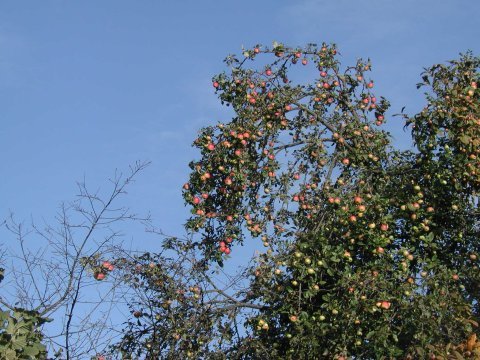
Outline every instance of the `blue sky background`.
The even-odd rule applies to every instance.
[[[91,189],[108,185],[106,180],[117,169],[125,169],[136,160],[152,160],[152,165],[139,176],[125,203],[141,214],[150,211],[157,225],[169,234],[180,234],[189,210],[184,207],[180,189],[188,175],[188,162],[196,155],[190,145],[200,127],[229,119],[229,114],[215,98],[210,77],[224,69],[222,61],[228,53],[239,53],[242,45],[249,46],[259,43],[270,45],[274,40],[293,46],[309,43],[334,42],[338,44],[344,64],[351,64],[359,57],[371,57],[377,92],[392,101],[392,114],[404,107],[412,113],[422,106],[422,95],[415,87],[423,67],[457,57],[458,53],[470,49],[480,55],[479,1],[398,0],[332,1],[315,0],[215,1],[126,1],[122,0],[82,1],[47,0],[41,1],[3,0],[0,4],[0,172],[0,219],[13,210],[19,220],[52,219],[61,201],[73,199],[77,191],[75,182],[85,177]],[[400,146],[409,146],[408,134],[403,133],[400,119],[390,119],[389,128]],[[158,239],[139,240],[130,234],[133,244],[153,251],[159,247]],[[1,230],[2,242],[8,246],[11,236]]]
[[[344,64],[352,64],[357,57],[371,57],[377,92],[392,101],[392,113],[399,112],[403,105],[411,114],[422,106],[422,96],[415,88],[423,67],[457,57],[458,53],[470,49],[480,55],[479,0],[367,0],[363,1],[323,0],[163,1],[88,0],[78,1],[52,0],[35,1],[3,0],[0,4],[0,212],[0,220],[13,211],[19,220],[52,219],[60,201],[73,199],[76,193],[76,182],[85,176],[92,189],[107,185],[106,180],[117,169],[125,169],[136,160],[151,160],[152,164],[137,180],[125,202],[138,212],[150,211],[157,225],[169,234],[183,234],[182,226],[188,214],[181,197],[181,187],[188,177],[188,162],[196,155],[190,145],[200,127],[228,119],[228,113],[215,98],[210,77],[224,69],[222,61],[228,53],[239,53],[242,45],[249,46],[260,43],[269,45],[275,40],[294,46],[310,43],[334,42],[338,44]],[[401,129],[403,124],[392,118],[388,126],[400,146],[407,147],[410,139]],[[154,251],[160,244],[153,238],[146,240],[131,237],[133,244]],[[8,246],[12,240],[10,234],[0,229],[1,242]]]
[[[139,176],[123,203],[139,213],[151,212],[155,224],[170,234],[181,235],[188,212],[181,196],[181,187],[188,177],[188,162],[197,155],[190,145],[201,127],[220,121],[228,121],[230,114],[217,100],[211,85],[211,76],[224,70],[222,60],[228,53],[240,53],[242,44],[248,47],[258,43],[269,45],[275,40],[294,47],[309,43],[336,42],[344,64],[353,64],[358,57],[371,58],[377,95],[383,95],[393,103],[390,114],[398,113],[404,105],[411,115],[423,105],[423,98],[415,87],[423,67],[448,60],[469,49],[480,55],[479,0],[289,0],[223,1],[203,0],[136,0],[87,0],[77,1],[55,0],[1,0],[0,5],[0,222],[13,210],[18,220],[52,222],[60,202],[74,199],[77,192],[76,182],[85,178],[90,189],[108,188],[108,180],[116,169],[125,170],[136,160],[151,160],[151,166]],[[124,232],[134,248],[152,251],[160,250],[159,238],[142,234],[142,228],[125,225]],[[398,119],[389,119],[388,127],[398,146],[408,147],[411,139],[402,130],[403,123]],[[14,248],[16,243],[11,233],[0,228],[0,245]],[[257,245],[240,250],[234,249],[234,263],[251,254]]]

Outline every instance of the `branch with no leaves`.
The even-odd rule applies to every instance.
[[[13,216],[3,224],[18,240],[9,250],[8,256],[11,264],[6,264],[6,276],[15,280],[2,285],[3,296],[1,300],[4,306],[14,307],[19,305],[37,311],[41,317],[59,317],[58,313],[64,311],[64,322],[55,322],[56,326],[61,325],[61,329],[52,334],[46,327],[47,339],[57,347],[62,348],[67,359],[78,358],[79,354],[87,355],[88,349],[109,343],[111,335],[106,319],[101,317],[102,313],[108,314],[112,308],[112,303],[107,301],[106,296],[110,291],[94,296],[92,290],[95,283],[87,274],[90,269],[84,259],[108,259],[121,245],[122,232],[113,227],[125,221],[148,222],[150,217],[140,217],[132,213],[127,207],[117,206],[120,197],[126,193],[127,187],[133,183],[136,176],[150,164],[147,162],[138,162],[131,166],[127,175],[117,172],[109,181],[112,188],[107,192],[98,191],[92,192],[88,189],[85,181],[78,183],[79,193],[76,200],[67,204],[62,204],[55,218],[56,225],[45,224],[42,228],[33,223],[29,228],[15,221]],[[84,343],[78,340],[92,338],[97,340]],[[81,308],[84,313],[84,319],[76,312]],[[112,283],[112,290],[119,285]]]

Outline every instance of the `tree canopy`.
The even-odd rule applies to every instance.
[[[410,152],[392,148],[390,135],[384,129],[389,101],[374,92],[370,61],[360,60],[352,66],[341,66],[335,45],[309,45],[304,48],[289,48],[275,43],[272,48],[258,46],[244,50],[242,60],[231,54],[225,61],[230,70],[213,78],[213,85],[221,103],[232,107],[235,115],[230,121],[202,129],[194,143],[202,157],[190,163],[190,179],[184,186],[184,199],[193,209],[185,228],[197,235],[175,247],[190,252],[193,266],[200,268],[202,286],[189,287],[198,305],[187,305],[184,293],[171,299],[177,306],[167,308],[175,317],[177,342],[167,347],[176,354],[184,350],[193,358],[386,358],[426,357],[428,353],[441,355],[441,348],[454,343],[468,355],[475,353],[475,330],[478,325],[479,273],[478,269],[479,233],[478,191],[479,185],[480,114],[477,85],[480,60],[469,53],[461,55],[460,59],[426,69],[418,86],[425,90],[426,104],[420,113],[410,117],[400,113],[412,135],[414,147]],[[240,245],[249,245],[255,238],[262,242],[266,249],[244,271],[237,290],[222,291],[209,279],[208,272],[216,264],[222,266]],[[193,323],[211,335],[192,336]],[[151,351],[160,351],[154,340]]]

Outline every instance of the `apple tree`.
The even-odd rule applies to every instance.
[[[229,71],[213,77],[213,86],[221,102],[235,112],[232,120],[202,129],[194,143],[201,155],[190,163],[191,175],[182,193],[193,212],[186,224],[188,239],[167,239],[164,247],[180,256],[181,263],[148,254],[131,262],[132,283],[145,295],[133,305],[143,309],[127,326],[120,348],[141,356],[232,359],[391,358],[446,358],[448,350],[467,358],[477,356],[480,346],[475,340],[479,317],[480,276],[479,262],[480,115],[478,85],[480,59],[467,52],[460,59],[426,69],[418,86],[425,89],[426,107],[416,116],[402,115],[415,144],[411,151],[398,151],[392,146],[390,134],[384,130],[389,102],[375,91],[371,61],[359,60],[351,66],[341,66],[335,45],[309,45],[303,48],[290,48],[276,42],[272,47],[257,46],[244,50],[241,59],[231,54],[225,61]],[[212,274],[221,270],[242,246],[264,250],[221,287]]]

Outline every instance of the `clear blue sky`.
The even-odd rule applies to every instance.
[[[479,0],[367,0],[363,1],[323,0],[162,1],[158,0],[130,1],[3,0],[0,4],[0,149],[1,158],[0,219],[13,210],[19,219],[42,218],[51,219],[60,201],[72,199],[76,193],[75,182],[85,176],[94,189],[117,169],[125,169],[137,159],[153,161],[131,189],[128,202],[137,212],[150,210],[157,224],[171,234],[181,234],[187,211],[184,207],[180,189],[188,174],[187,163],[195,154],[190,145],[200,127],[221,120],[228,120],[227,113],[217,101],[211,86],[211,76],[224,69],[222,61],[225,55],[240,51],[242,45],[251,46],[257,43],[270,44],[275,40],[294,46],[314,42],[337,42],[346,64],[351,63],[358,57],[370,57],[374,64],[372,76],[377,83],[377,92],[392,100],[392,114],[405,105],[412,112],[421,107],[420,93],[414,88],[423,67],[450,59],[469,48],[480,55]],[[390,128],[399,143],[408,144],[399,124],[390,119]],[[2,242],[10,242],[8,233],[0,231]],[[143,243],[153,251],[158,243]]]

